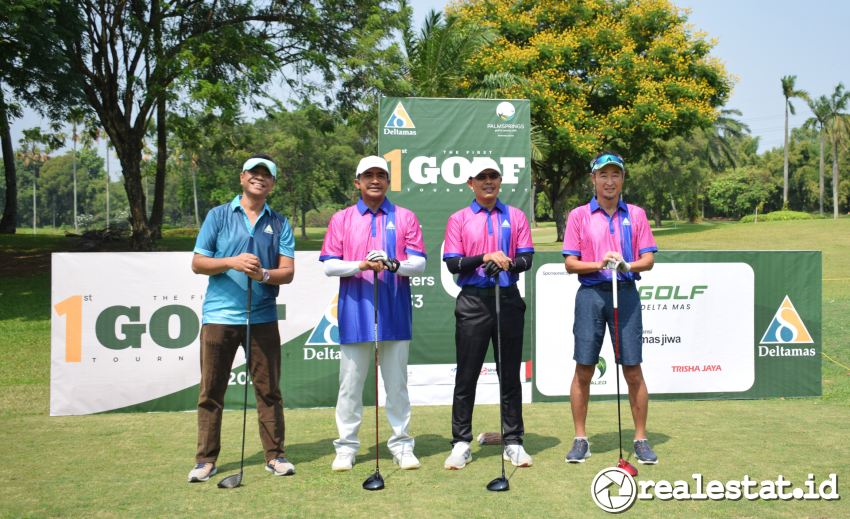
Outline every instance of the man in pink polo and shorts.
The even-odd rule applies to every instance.
[[[421,229],[416,214],[393,204],[385,197],[389,186],[389,168],[384,158],[369,155],[361,160],[356,170],[354,184],[362,195],[358,203],[334,214],[329,224],[320,256],[326,275],[339,277],[338,320],[340,339],[340,357],[339,390],[336,408],[336,420],[339,436],[334,442],[336,456],[332,464],[333,471],[347,471],[352,469],[360,443],[358,437],[362,416],[362,395],[366,378],[374,357],[374,283],[378,283],[378,321],[379,361],[386,391],[386,413],[392,432],[387,444],[395,462],[403,469],[416,469],[421,465],[414,454],[414,440],[409,433],[411,410],[407,386],[407,369],[410,341],[412,337],[412,310],[409,277],[423,273],[427,264]]]
[[[591,455],[585,429],[591,379],[598,362],[606,325],[613,335],[613,312],[612,275],[617,275],[620,337],[620,357],[616,360],[622,367],[628,387],[630,404],[635,427],[634,450],[639,463],[657,464],[657,457],[647,440],[646,427],[649,396],[642,372],[642,321],[640,299],[635,283],[641,277],[638,273],[652,269],[657,247],[643,208],[623,202],[621,195],[626,173],[623,158],[613,152],[602,152],[591,163],[591,178],[595,194],[591,201],[570,211],[566,227],[562,253],[565,257],[565,266],[568,273],[578,274],[581,285],[576,295],[574,327],[574,358],[576,365],[570,392],[570,399],[575,431],[573,446],[565,458],[568,463],[581,463]]]
[[[458,275],[457,282],[462,288],[456,303],[456,345],[457,367],[452,410],[452,450],[444,464],[445,469],[460,470],[471,460],[472,418],[477,383],[490,342],[501,349],[501,366],[497,366],[501,382],[501,399],[505,448],[503,458],[515,466],[527,467],[532,465],[532,459],[522,446],[524,433],[520,371],[522,355],[525,305],[516,286],[520,273],[531,268],[534,250],[527,218],[521,210],[504,204],[498,199],[502,178],[498,164],[493,159],[480,157],[472,160],[472,177],[466,181],[476,196],[470,205],[452,214],[447,223],[443,258],[449,271]],[[496,343],[495,285],[498,281],[500,289],[501,346]]]

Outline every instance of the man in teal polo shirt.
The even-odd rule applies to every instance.
[[[198,436],[195,466],[188,475],[188,482],[204,482],[217,472],[216,461],[220,451],[220,436],[224,399],[235,354],[241,344],[244,349],[248,278],[252,280],[250,373],[256,396],[260,436],[265,453],[266,469],[276,475],[292,475],[296,471],[284,454],[284,423],[280,383],[280,343],[276,306],[279,285],[291,283],[294,275],[294,237],[288,220],[270,209],[265,200],[275,185],[277,169],[270,156],[260,154],[252,157],[244,163],[240,177],[243,193],[228,203],[215,207],[207,214],[195,244],[192,269],[196,273],[210,276],[203,306],[203,325],[201,331],[201,379],[198,406]]]

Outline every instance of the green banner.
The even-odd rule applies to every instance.
[[[521,208],[528,214],[531,209],[530,106],[528,100],[501,100],[382,98],[379,111],[379,153],[387,159],[391,168],[391,189],[388,195],[393,202],[414,211],[420,220],[428,256],[427,270],[421,277],[412,279],[414,314],[414,335],[411,347],[410,364],[454,364],[454,304],[458,288],[442,261],[442,247],[447,219],[454,212],[470,204],[474,197],[466,182],[469,177],[470,162],[477,157],[490,157],[499,163],[504,173],[500,197],[504,203]],[[526,351],[530,352],[530,341],[526,341]]]

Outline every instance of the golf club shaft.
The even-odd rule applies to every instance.
[[[243,345],[245,351],[246,359],[245,369],[246,375],[243,396],[243,418],[242,443],[240,461],[240,480],[244,467],[244,457],[246,429],[247,402],[250,368],[251,334],[251,325],[250,321],[251,317],[252,301],[252,279],[248,276],[247,287],[247,299],[246,326],[245,341]]]
[[[504,452],[505,448],[503,410],[503,400],[501,378],[503,374],[503,366],[501,360],[502,347],[501,346],[500,300],[500,295],[499,276],[497,273],[495,288],[496,331],[497,347],[496,345],[498,364],[498,371],[497,369],[499,391],[500,427],[501,444],[503,452],[501,457],[501,466],[502,478],[505,479],[505,467]]]
[[[622,446],[622,428],[621,415],[620,392],[620,357],[619,348],[620,344],[619,333],[618,304],[618,291],[617,272],[615,268],[612,272],[612,295],[614,326],[614,336],[613,340],[615,353],[616,377],[617,401],[617,406],[619,445],[620,458],[623,459]]]
[[[376,455],[376,472],[379,472],[379,422],[378,411],[379,407],[378,386],[378,365],[379,365],[378,350],[378,272],[374,272],[373,296],[374,318],[374,330],[375,344],[374,353],[375,375],[375,419],[376,429],[375,433]]]

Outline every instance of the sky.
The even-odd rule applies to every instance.
[[[673,0],[674,4],[690,10],[689,21],[695,29],[705,31],[717,44],[711,53],[725,63],[728,72],[735,76],[735,86],[726,107],[742,111],[742,119],[760,140],[759,152],[782,146],[783,141],[784,107],[780,78],[787,75],[797,75],[796,87],[807,91],[814,97],[831,94],[840,81],[850,89],[850,53],[846,42],[847,32],[846,24],[850,19],[850,2],[842,0]],[[414,11],[414,26],[419,28],[430,9],[443,10],[447,0],[410,0]],[[24,129],[45,124],[36,114],[28,110],[22,118],[12,122],[12,137],[16,147]],[[803,100],[792,100],[797,112],[789,120],[790,128],[801,126],[812,114]],[[114,178],[120,168],[113,156],[110,161]]]

